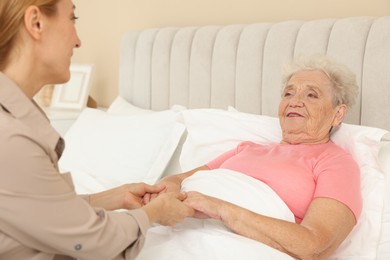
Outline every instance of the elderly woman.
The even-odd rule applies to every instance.
[[[145,206],[142,202],[142,198],[145,193],[159,192],[165,187],[142,184],[125,184],[117,188],[88,196],[76,196],[70,175],[58,173],[58,161],[64,148],[64,141],[51,126],[47,118],[33,100],[33,96],[46,84],[64,83],[70,79],[69,67],[74,48],[80,47],[81,43],[75,28],[75,8],[71,0],[0,0],[0,172],[0,259],[36,259],[53,259],[60,255],[65,259],[117,259],[132,258],[136,255],[143,243],[143,238],[150,223],[155,222],[165,225],[172,225],[193,214],[194,210],[183,203],[186,193],[170,193]],[[107,210],[121,209],[125,209],[120,212]]]
[[[185,202],[195,209],[199,218],[209,217],[219,219],[231,230],[243,236],[259,241],[299,259],[326,259],[334,252],[356,224],[361,212],[362,205],[360,187],[360,173],[357,165],[350,154],[334,144],[330,139],[331,131],[340,125],[349,107],[353,104],[357,94],[357,87],[355,77],[348,69],[331,61],[324,56],[310,59],[302,59],[292,64],[284,77],[282,96],[279,108],[279,117],[282,130],[282,139],[280,143],[271,145],[261,145],[250,142],[243,142],[234,149],[225,153],[203,166],[181,174],[166,177],[160,182],[167,185],[168,190],[179,190],[183,180],[198,171],[223,168],[241,172],[268,184],[288,206],[295,216],[295,223],[260,215],[225,201],[195,192],[190,192]],[[146,195],[147,200],[152,199]]]

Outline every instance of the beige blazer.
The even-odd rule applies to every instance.
[[[100,209],[91,207],[88,202],[75,194],[73,184],[68,174],[60,174],[58,170],[58,160],[64,148],[63,140],[51,126],[47,118],[38,106],[33,102],[10,80],[0,72],[0,259],[14,260],[29,259],[39,260],[48,259],[60,259],[60,255],[69,256],[61,259],[133,259],[142,246],[149,222],[145,212],[141,209],[123,212],[110,212]]]

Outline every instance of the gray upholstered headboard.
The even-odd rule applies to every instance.
[[[390,131],[390,16],[386,17],[356,17],[341,19],[326,19],[310,21],[288,21],[275,23],[240,24],[225,26],[214,26],[175,28],[163,28],[129,32],[123,36],[121,51],[120,78],[119,95],[138,106],[155,110],[167,109],[174,104],[181,104],[189,108],[212,107],[226,109],[228,105],[235,106],[239,111],[276,116],[281,88],[281,74],[284,64],[297,55],[319,53],[328,55],[349,66],[356,74],[361,89],[359,99],[346,118],[346,122],[384,128]]]

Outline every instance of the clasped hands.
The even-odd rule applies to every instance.
[[[202,219],[209,218],[222,219],[223,209],[230,205],[228,202],[212,197],[203,194],[195,191],[191,191],[183,193],[187,196],[183,199],[183,203],[194,210],[194,213],[191,217]],[[143,203],[147,204],[160,196],[165,193],[180,192],[183,179],[177,175],[174,175],[163,178],[157,185],[164,185],[165,188],[159,192],[155,193],[146,193],[143,197]]]
[[[213,218],[220,219],[219,210],[220,200],[202,194],[197,192],[180,192],[181,180],[173,176],[169,176],[157,184],[153,185],[142,183],[136,183],[126,184],[104,191],[90,195],[89,201],[91,206],[103,208],[107,210],[128,209],[135,209],[143,207],[148,215],[151,222],[156,222],[165,225],[173,225],[180,221],[185,217],[206,218]]]

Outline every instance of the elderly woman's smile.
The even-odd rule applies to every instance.
[[[304,117],[302,115],[296,112],[289,112],[288,114],[287,112],[287,117]]]

